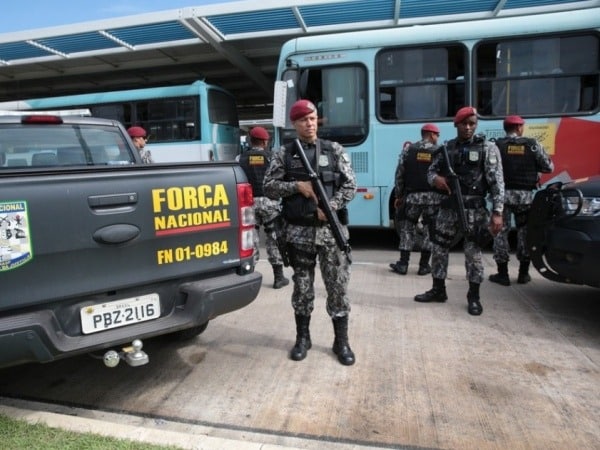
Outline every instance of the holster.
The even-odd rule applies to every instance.
[[[528,222],[529,215],[529,211],[524,211],[514,215],[516,228],[520,228],[526,226]]]
[[[487,227],[477,227],[469,236],[468,238],[481,248],[485,248],[489,246],[492,242],[494,237],[493,236]]]

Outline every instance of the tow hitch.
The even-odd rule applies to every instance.
[[[144,365],[149,362],[149,356],[142,350],[143,344],[140,339],[136,339],[132,342],[131,346],[125,347],[119,352],[112,350],[106,352],[103,357],[104,364],[108,367],[112,368],[117,366],[122,358],[126,363],[133,367]]]

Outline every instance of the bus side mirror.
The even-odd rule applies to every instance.
[[[284,128],[286,124],[287,90],[287,81],[276,81],[274,88],[273,115],[273,126],[276,128]]]

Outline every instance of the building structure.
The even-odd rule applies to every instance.
[[[301,35],[331,33],[363,29],[417,26],[421,24],[471,20],[599,7],[600,0],[465,0],[458,2],[451,0],[308,0],[266,0],[258,4],[251,0],[218,4],[191,7],[55,27],[0,34],[0,101],[146,87],[185,84],[200,79],[219,85],[233,93],[238,100],[240,120],[258,120],[270,118],[277,60],[281,46],[285,41]]]

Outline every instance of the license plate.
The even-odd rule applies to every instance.
[[[80,311],[82,330],[83,334],[88,334],[151,320],[160,317],[160,302],[158,293],[153,293],[147,295],[100,304],[83,307]]]

